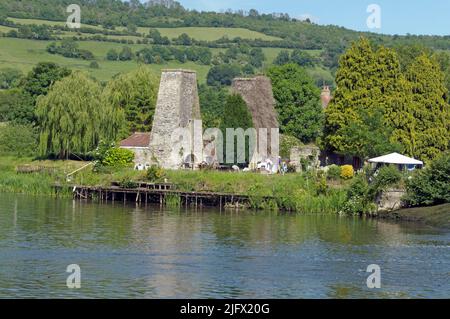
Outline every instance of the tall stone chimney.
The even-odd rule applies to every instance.
[[[201,117],[197,84],[196,72],[188,70],[163,70],[160,85],[150,140],[150,151],[152,158],[151,162],[167,169],[179,169],[185,164],[190,164],[193,168],[199,165],[203,160],[203,147]]]
[[[248,107],[252,117],[254,127],[257,131],[257,144],[258,148],[251,159],[251,166],[255,164],[259,161],[263,161],[269,158],[276,161],[279,154],[279,149],[278,136],[272,136],[271,129],[278,129],[279,125],[275,108],[275,102],[271,81],[267,76],[257,76],[252,78],[237,78],[233,80],[232,86],[232,90],[242,96]],[[259,135],[262,131],[259,129],[267,129],[267,133],[266,137],[267,141],[267,145],[260,145],[260,141],[261,136]],[[260,147],[268,147],[263,153],[268,154],[265,156],[261,156]],[[277,144],[275,149],[272,149],[272,142]]]
[[[323,108],[327,108],[327,107],[330,102],[332,98],[331,93],[329,86],[323,86],[322,92],[321,95],[321,100],[322,106]]]

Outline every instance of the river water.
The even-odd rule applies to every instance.
[[[341,217],[334,215],[286,215],[269,212],[202,210],[161,210],[159,206],[139,207],[120,204],[100,204],[53,198],[0,194],[0,298],[237,298],[450,298],[450,232],[410,223],[395,223],[370,219]],[[81,270],[81,289],[67,289],[67,265],[78,264]],[[381,267],[381,289],[368,289],[366,282],[368,276],[367,267],[373,263]]]

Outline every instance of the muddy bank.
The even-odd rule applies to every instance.
[[[386,219],[399,220],[403,221],[420,222],[434,227],[445,228],[450,228],[450,204],[444,204],[440,205],[431,207],[423,207],[403,209],[387,213],[380,213],[378,217]]]

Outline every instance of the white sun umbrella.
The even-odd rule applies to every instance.
[[[402,155],[398,153],[393,153],[387,155],[371,159],[369,159],[370,164],[371,163],[379,163],[390,164],[409,165],[421,165],[425,164],[421,161]]]

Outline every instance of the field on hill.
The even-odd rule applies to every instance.
[[[262,33],[242,28],[202,27],[186,27],[182,28],[157,28],[160,32],[162,36],[166,36],[170,39],[175,38],[184,33],[197,40],[210,41],[217,40],[225,36],[231,39],[237,37],[245,39],[259,39],[271,41],[272,40],[280,40],[280,38],[266,35]],[[66,22],[33,19],[29,19],[7,18],[16,23],[26,25],[34,24],[39,25],[53,25],[64,26]],[[148,35],[150,28],[146,27],[138,27],[137,32]],[[104,30],[101,26],[86,25],[85,23],[84,27],[88,27],[99,30]],[[108,36],[112,38],[125,38],[120,36]],[[120,31],[126,29],[122,27],[115,28]],[[133,39],[137,37],[127,37]],[[68,32],[69,34],[76,32]]]
[[[60,55],[51,55],[46,51],[47,45],[53,41],[41,41],[13,38],[0,37],[0,68],[11,67],[27,72],[39,62],[50,61],[75,69],[86,71],[98,80],[105,81],[119,73],[128,72],[138,67],[138,63],[134,61],[106,61],[106,54],[111,49],[121,50],[125,46],[129,46],[135,52],[149,45],[139,44],[124,44],[112,42],[88,41],[79,41],[79,47],[92,52],[100,66],[97,70],[89,67],[91,61],[70,58],[66,58]],[[262,33],[241,28],[185,27],[183,28],[158,28],[162,36],[166,36],[172,39],[184,33],[197,40],[213,41],[225,36],[231,39],[237,37],[248,39],[278,40],[279,38],[268,36]],[[199,83],[205,83],[207,74],[211,66],[201,65],[193,62],[181,63],[174,60],[163,64],[152,64],[148,66],[157,73],[166,68],[185,68],[197,71]],[[32,19],[7,18],[18,24],[25,25],[35,24],[40,25],[65,25],[66,22]],[[266,59],[263,67],[269,67],[282,49],[278,48],[262,48]],[[330,71],[319,67],[307,70],[312,74],[333,81]],[[71,31],[61,31],[56,34],[63,37],[82,36],[89,37],[95,35]],[[109,39],[132,40],[136,43],[141,37],[125,35],[107,35]],[[308,50],[307,52],[316,57],[320,56],[321,50]],[[4,26],[0,26],[0,32],[6,33],[11,30],[17,29]],[[149,33],[150,28],[139,27],[138,32],[145,34]],[[214,55],[227,49],[210,49]],[[84,25],[99,30],[104,30],[101,26]],[[123,27],[118,27],[117,30],[123,30]]]
[[[86,61],[78,59],[65,58],[59,55],[52,55],[45,51],[49,41],[37,41],[21,39],[0,38],[0,68],[11,67],[19,69],[24,72],[28,72],[39,62],[54,62],[72,69],[82,70],[86,71],[99,80],[104,81],[108,80],[118,73],[128,72],[139,67],[136,61],[106,61],[104,57],[109,48],[122,48],[120,44],[100,42],[80,42],[80,48],[91,50],[96,55],[100,68],[96,69],[89,68],[90,61]],[[171,68],[186,68],[198,71],[198,78],[200,82],[205,82],[207,73],[210,67],[189,62],[184,64],[174,61],[169,63],[158,65],[152,64],[148,66],[159,74],[162,69]],[[139,45],[132,45],[133,49]]]
[[[91,51],[100,65],[100,69],[93,69],[89,68],[90,61],[86,61],[79,59],[66,58],[62,56],[49,54],[46,50],[46,46],[53,41],[39,41],[23,39],[9,38],[0,38],[0,68],[13,67],[28,73],[37,62],[50,61],[72,68],[86,71],[99,80],[103,81],[108,80],[116,74],[133,70],[139,65],[134,61],[107,61],[105,58],[107,51],[113,48],[120,49],[125,45],[111,42],[79,41],[80,48]],[[210,66],[201,65],[191,62],[184,63],[184,64],[174,61],[160,65],[154,64],[148,66],[158,73],[163,69],[170,68],[185,68],[192,69],[198,72],[198,78],[200,83],[205,83]],[[273,48],[264,48],[263,51],[266,57],[266,65],[270,65],[281,49]],[[147,46],[135,44],[133,45],[128,45],[134,52]],[[214,54],[218,53],[222,49],[211,49]],[[312,54],[317,54],[321,51],[312,51]]]

